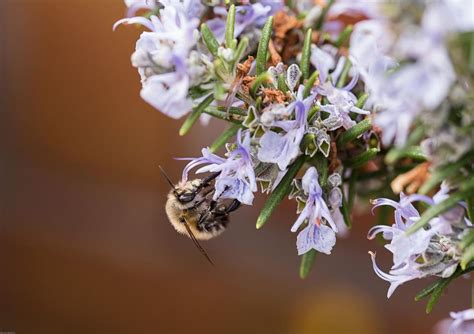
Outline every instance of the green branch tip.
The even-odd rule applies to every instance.
[[[312,34],[312,30],[310,27],[306,32],[306,33],[303,46],[300,67],[304,79],[308,79],[309,75],[310,66],[311,48]]]
[[[309,96],[311,94],[311,90],[314,86],[315,83],[319,76],[319,72],[318,71],[314,71],[310,77],[308,79],[304,85],[303,97],[305,98]]]
[[[242,126],[239,124],[232,124],[229,128],[224,131],[210,146],[209,150],[213,153],[214,153],[226,144],[230,138],[234,137]]]
[[[406,232],[407,235],[411,235],[428,224],[430,220],[457,205],[461,201],[471,195],[474,190],[474,178],[461,186],[460,190],[452,194],[447,198],[443,201],[431,207],[424,212],[419,220],[409,228]]]
[[[260,42],[258,46],[256,58],[256,74],[259,75],[266,71],[267,56],[268,48],[272,32],[273,16],[270,16],[266,22],[262,30],[262,34]]]
[[[204,22],[201,26],[201,34],[204,41],[208,49],[214,57],[217,57],[218,55],[219,42],[217,40],[215,36],[208,26]]]
[[[300,264],[299,275],[301,279],[305,279],[309,274],[314,264],[317,253],[317,251],[313,249],[311,249],[311,250],[301,256],[301,260]]]
[[[277,186],[269,196],[260,213],[257,219],[256,228],[259,229],[266,223],[276,208],[286,196],[290,193],[291,189],[292,182],[298,172],[304,164],[306,160],[306,156],[300,156],[288,169],[288,170],[280,182]]]
[[[236,46],[236,43],[234,37],[235,19],[236,13],[236,9],[234,4],[232,4],[229,9],[227,19],[225,37],[226,43],[226,47],[234,50]]]
[[[372,121],[370,117],[368,117],[341,134],[337,142],[338,147],[342,147],[353,140],[357,138],[364,133],[369,130],[372,129]]]
[[[182,136],[186,135],[200,116],[204,111],[212,102],[214,98],[213,94],[212,94],[208,96],[196,107],[194,109],[185,121],[181,127],[179,131],[179,135]]]

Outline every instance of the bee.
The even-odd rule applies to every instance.
[[[187,181],[182,181],[175,185],[160,166],[161,172],[171,187],[165,207],[166,213],[171,224],[178,233],[186,235],[193,241],[195,245],[211,264],[214,264],[204,249],[200,244],[198,240],[208,240],[217,236],[224,232],[229,222],[229,217],[230,213],[238,209],[241,203],[237,200],[213,199],[215,188],[213,182],[219,175],[219,172],[210,175],[202,179],[195,179]],[[224,193],[229,189],[225,189]]]

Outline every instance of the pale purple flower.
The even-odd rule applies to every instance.
[[[432,237],[437,231],[433,228],[428,230],[420,229],[411,235],[406,235],[406,230],[421,216],[411,202],[420,200],[433,205],[432,199],[427,196],[417,195],[406,196],[401,192],[399,204],[393,200],[382,198],[371,202],[374,204],[374,209],[379,206],[388,205],[395,208],[395,224],[391,226],[383,225],[378,225],[371,228],[368,233],[368,238],[373,240],[378,233],[383,233],[385,240],[391,240],[391,243],[385,246],[393,255],[394,267],[397,267],[409,259],[413,256],[417,256],[421,254],[427,249]]]
[[[427,53],[425,58],[413,64],[405,65],[386,78],[374,92],[373,99],[378,99],[378,102],[383,108],[375,118],[374,124],[382,128],[382,141],[384,145],[389,145],[393,140],[398,147],[404,145],[411,125],[416,117],[424,110],[431,110],[437,107],[446,97],[455,78],[453,69],[446,52],[444,49],[434,48]]]
[[[308,224],[297,236],[297,247],[298,255],[302,255],[313,249],[321,253],[327,254],[329,255],[336,242],[336,238],[335,233],[331,228],[325,225]]]
[[[370,201],[374,205],[372,211],[377,207],[387,205],[392,207],[396,210],[394,212],[395,222],[394,226],[400,229],[405,230],[415,222],[414,218],[419,218],[420,216],[418,210],[414,207],[412,203],[416,201],[422,201],[431,205],[435,203],[429,196],[421,195],[416,194],[407,196],[402,192],[400,195],[400,202],[385,198],[381,198]],[[380,226],[386,226],[385,224]]]
[[[172,7],[176,8],[179,12],[184,13],[188,19],[193,19],[197,18],[199,19],[203,13],[205,8],[201,0],[159,0],[159,2],[164,8],[168,7]]]
[[[326,254],[330,253],[336,241],[335,233],[337,232],[337,228],[330,211],[323,197],[323,192],[318,180],[318,173],[315,167],[310,167],[303,177],[301,186],[305,196],[305,206],[291,229],[292,232],[296,232],[305,221],[308,225],[300,232],[297,238],[297,244],[298,254],[301,255],[312,249]],[[327,222],[330,227],[326,226]]]
[[[140,66],[170,67],[171,57],[186,58],[191,50],[196,44],[198,37],[196,34],[199,23],[199,19],[195,18],[188,18],[185,12],[179,10],[172,6],[168,6],[161,10],[160,18],[153,15],[148,19],[144,17],[136,17],[121,19],[115,23],[114,29],[121,24],[141,24],[150,30],[150,32],[143,32],[137,44],[137,51],[138,55],[133,55],[137,59],[148,59],[148,64]],[[159,58],[154,58],[156,54]]]
[[[474,30],[474,2],[470,0],[439,0],[429,2],[422,19],[422,26],[432,34],[444,37],[445,34],[455,32],[465,32]],[[441,20],[445,22],[449,22],[449,24],[440,24]]]
[[[474,309],[473,308],[458,312],[450,312],[450,315],[453,321],[450,327],[450,334],[470,334],[474,333]]]
[[[329,130],[334,130],[342,126],[344,129],[348,129],[355,125],[355,121],[350,118],[350,113],[355,113],[369,116],[370,112],[359,108],[355,106],[357,102],[357,97],[349,91],[353,86],[355,81],[358,79],[356,75],[348,86],[348,87],[340,89],[333,86],[331,82],[326,82],[320,86],[317,90],[319,94],[327,97],[329,104],[321,105],[320,110],[329,113],[329,119],[333,125]],[[329,121],[325,122],[329,124]]]
[[[234,32],[235,39],[245,32],[260,28],[263,26],[268,17],[272,15],[280,7],[275,5],[275,1],[266,1],[266,2],[244,5],[240,6],[236,6],[236,14]],[[217,17],[206,22],[216,37],[219,42],[223,41],[225,37],[227,10],[223,7],[216,7],[214,11]]]
[[[173,7],[184,13],[186,13],[188,18],[200,17],[204,9],[204,7],[200,0],[125,0],[124,2],[128,9],[126,17],[132,17],[140,10],[144,10],[155,11],[161,8]]]
[[[418,230],[408,236],[406,232],[421,216],[412,203],[416,201],[421,201],[429,205],[434,205],[445,198],[447,190],[444,186],[433,198],[417,194],[406,196],[402,193],[399,202],[384,198],[372,201],[374,208],[385,205],[395,208],[395,222],[392,226],[382,225],[375,226],[369,230],[368,238],[373,240],[378,233],[383,233],[384,239],[390,240],[390,244],[384,245],[393,255],[393,265],[389,273],[382,272],[375,263],[375,254],[371,253],[374,270],[379,277],[391,283],[388,298],[398,286],[409,280],[435,275],[443,278],[450,277],[456,269],[461,258],[458,244],[468,224],[464,222],[464,208],[461,207],[462,212],[456,211],[446,213],[446,218],[441,215],[430,220],[427,227]]]
[[[126,16],[128,17],[132,17],[140,10],[150,10],[148,11],[157,10],[159,7],[158,0],[125,0],[125,5],[128,7]]]
[[[266,131],[264,135],[260,138],[260,148],[258,152],[258,159],[263,162],[275,163],[279,165],[280,170],[285,170],[290,163],[300,154],[300,144],[307,128],[307,114],[309,107],[314,101],[313,95],[303,100],[302,96],[303,86],[300,87],[296,100],[288,105],[286,114],[290,115],[294,110],[295,116],[295,120],[276,120],[272,122],[272,126],[282,129],[284,133],[277,133],[273,131]]]
[[[450,13],[444,1],[436,1],[428,5],[423,17],[421,26],[407,25],[401,31],[396,40],[385,22],[372,20],[361,22],[355,25],[354,32],[351,37],[350,57],[365,84],[365,88],[369,95],[368,105],[378,112],[373,123],[382,129],[382,141],[385,146],[393,142],[398,146],[404,145],[411,125],[421,112],[435,109],[445,100],[455,80],[455,74],[445,44],[443,31],[449,29],[444,25],[440,25],[437,18],[441,17],[446,21],[446,15]],[[408,64],[399,66],[395,71],[387,72],[396,67],[397,63],[393,57],[402,60],[411,60]],[[446,13],[439,11],[440,6],[446,9]],[[470,24],[463,24],[462,29],[467,29]],[[469,8],[464,3],[461,7]],[[459,13],[459,8],[454,11]]]
[[[383,272],[377,265],[375,261],[376,254],[372,252],[369,252],[371,258],[374,271],[380,278],[390,283],[390,286],[387,293],[387,298],[390,298],[396,289],[402,284],[412,280],[424,277],[424,274],[418,268],[418,264],[411,260],[407,262],[401,267],[397,269],[393,270],[393,269],[388,273]]]
[[[336,63],[335,56],[336,56],[338,49],[331,45],[327,44],[321,47],[321,48],[315,45],[311,45],[311,54],[310,61],[313,66],[318,70],[321,83],[327,82],[326,81],[330,70],[335,69]]]
[[[304,175],[301,184],[302,190],[307,197],[306,200],[306,205],[298,218],[291,228],[291,232],[296,232],[301,225],[307,220],[309,224],[322,224],[321,218],[324,218],[327,223],[331,226],[333,230],[337,232],[337,229],[332,218],[327,205],[323,197],[323,191],[318,180],[318,172],[315,167],[310,167]]]
[[[385,0],[374,0],[370,1],[364,0],[363,1],[357,0],[337,0],[331,7],[328,13],[329,16],[336,17],[340,15],[353,16],[357,16],[363,15],[369,18],[376,18],[380,16],[380,4],[386,2]]]
[[[389,28],[388,24],[381,20],[366,20],[358,23],[354,26],[354,30],[351,36],[349,53],[350,53],[349,59],[357,70],[365,84],[365,89],[370,94],[374,86],[377,87],[380,81],[385,74],[387,70],[394,67],[397,63],[394,59],[387,55],[394,42],[394,37]]]
[[[189,88],[196,83],[195,76],[200,73],[204,73],[200,66],[196,66],[192,51],[198,39],[197,30],[199,19],[190,17],[188,10],[194,1],[166,1],[161,4],[166,6],[160,10],[160,17],[152,16],[148,19],[144,17],[133,17],[120,20],[114,25],[114,29],[121,24],[140,24],[151,30],[142,33],[136,45],[136,50],[132,56],[132,64],[137,67],[141,76],[143,87],[140,95],[144,100],[163,113],[175,119],[182,117],[192,109],[193,104],[188,95]]]
[[[189,78],[182,67],[178,67],[175,72],[171,72],[162,74],[157,74],[150,77],[144,82],[140,95],[145,101],[164,114],[172,118],[178,119],[184,116],[191,110],[193,105],[192,100],[188,97],[189,83]]]
[[[253,193],[257,191],[257,185],[250,152],[251,148],[251,139],[248,131],[243,134],[240,130],[237,135],[237,139],[236,148],[228,152],[227,160],[212,153],[207,149],[202,150],[202,157],[194,159],[187,165],[183,171],[183,180],[186,180],[190,170],[201,165],[207,165],[198,169],[195,173],[213,172],[211,173],[220,172],[215,182],[215,191],[213,196],[214,200],[221,198],[225,198],[236,199],[244,204],[251,205],[254,197]]]

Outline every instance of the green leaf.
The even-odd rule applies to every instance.
[[[348,143],[355,139],[361,135],[365,132],[370,130],[372,127],[372,121],[370,117],[369,117],[360,122],[341,134],[337,142],[338,147],[342,147]]]
[[[431,296],[426,306],[426,313],[430,313],[437,302],[441,296],[445,288],[455,279],[473,270],[474,270],[474,265],[471,264],[463,270],[458,267],[455,272],[451,276],[447,278],[443,278],[431,284],[427,287],[421,291],[415,296],[415,300],[418,301],[426,297]]]
[[[474,260],[474,245],[471,244],[471,245],[465,248],[461,259],[461,263],[460,264],[462,269],[464,270],[470,262]]]
[[[211,106],[207,108],[203,111],[203,112],[212,116],[216,118],[224,120],[233,123],[237,124],[241,124],[243,120],[243,116],[236,115],[230,112],[225,112],[218,110],[218,108]]]
[[[256,58],[256,74],[259,75],[266,71],[267,55],[268,47],[272,32],[273,18],[271,15],[266,22],[262,30],[262,34],[260,42],[258,48]]]
[[[205,44],[212,55],[216,57],[218,54],[219,43],[215,37],[213,33],[207,25],[207,24],[203,23],[201,26],[201,34]]]
[[[227,129],[211,144],[210,149],[211,152],[214,153],[220,148],[226,144],[228,140],[236,135],[241,126],[240,124],[233,124]]]
[[[321,186],[321,187],[325,187],[327,185],[328,173],[328,159],[322,155],[319,151],[315,156],[315,157],[310,160],[309,163],[315,167],[317,171],[319,176],[319,180],[318,180]]]
[[[319,73],[318,71],[314,71],[312,75],[309,78],[304,85],[303,98],[305,98],[309,96],[314,85],[319,75]]]
[[[256,95],[260,87],[264,84],[268,82],[271,78],[270,74],[267,72],[263,72],[263,73],[257,76],[254,81],[250,89],[250,92],[251,96],[256,97]]]
[[[434,188],[444,180],[449,178],[454,175],[459,173],[459,170],[465,165],[471,162],[474,157],[474,151],[468,153],[462,158],[454,163],[450,163],[441,167],[439,167],[423,185],[419,190],[419,193],[426,194]]]
[[[315,105],[309,110],[307,119],[309,124],[311,122],[312,122],[313,119],[320,110],[320,106],[319,105]]]
[[[340,34],[338,37],[338,38],[335,43],[335,46],[339,48],[340,47],[348,40],[353,30],[353,26],[352,25],[348,25]]]
[[[326,6],[323,10],[318,20],[315,25],[316,30],[321,30],[322,27],[327,14],[334,2],[334,0],[329,0],[329,1]]]
[[[429,296],[436,288],[436,287],[441,283],[439,282],[443,280],[439,280],[434,282],[433,283],[426,287],[417,294],[414,299],[416,300],[414,301],[419,301]]]
[[[365,93],[361,95],[355,105],[357,108],[361,108],[362,109],[364,107],[365,103],[367,100],[369,96],[367,93]]]
[[[405,158],[409,158],[415,160],[424,161],[428,160],[426,156],[423,152],[420,146],[409,146],[404,148],[400,149],[395,148],[389,151],[389,152],[386,156],[385,160],[386,164],[391,165],[398,161],[400,159]]]
[[[300,64],[300,68],[302,72],[303,76],[304,79],[308,79],[309,75],[310,65],[311,50],[312,30],[310,27],[306,32],[302,51],[302,55]]]
[[[350,229],[352,228],[352,224],[350,214],[349,207],[348,203],[346,199],[345,193],[346,192],[342,191],[342,200],[341,213],[342,213],[345,225]]]
[[[228,48],[235,49],[236,45],[234,38],[235,19],[236,13],[236,9],[234,4],[232,4],[229,9],[227,17],[226,30],[225,34],[226,46]]]
[[[474,193],[473,195],[466,199],[467,213],[468,218],[472,223],[474,220]]]
[[[346,58],[342,72],[336,84],[337,89],[338,88],[343,88],[347,80],[348,75],[352,65],[351,61],[347,58]]]
[[[463,250],[472,244],[474,244],[474,230],[471,230],[464,236],[459,245],[462,250]]]
[[[286,76],[284,74],[280,74],[278,77],[278,89],[283,92],[287,92],[288,90],[288,88],[286,84]]]
[[[315,260],[317,254],[317,250],[312,249],[311,250],[301,256],[301,260],[299,272],[299,275],[301,279],[305,279],[307,277],[311,270]]]
[[[238,45],[234,54],[234,64],[238,64],[243,57],[246,51],[249,44],[249,40],[248,37],[243,37],[240,41]]]
[[[474,178],[464,184],[458,192],[449,195],[449,197],[443,201],[431,207],[424,212],[419,220],[414,224],[406,231],[407,235],[410,235],[427,225],[430,220],[439,215],[458,204],[458,202],[462,200],[471,195],[474,188]]]
[[[432,310],[435,305],[441,296],[444,290],[454,278],[455,275],[452,275],[451,277],[440,280],[439,282],[433,290],[431,294],[431,296],[426,306],[426,313],[430,314]]]
[[[375,158],[377,155],[379,151],[377,148],[371,148],[366,151],[354,157],[347,160],[346,163],[346,167],[353,168],[358,168],[363,166],[371,160]]]
[[[357,170],[353,170],[351,175],[350,178],[348,190],[348,210],[351,211],[352,211],[353,206],[355,198],[356,192],[356,185],[358,174]]]
[[[214,97],[212,94],[207,97],[195,108],[194,109],[185,121],[179,131],[179,136],[183,136],[188,133],[191,128],[206,108],[211,104],[214,99]]]
[[[269,196],[260,213],[256,223],[256,228],[259,229],[265,224],[281,201],[288,195],[291,189],[292,182],[298,172],[304,164],[306,160],[306,156],[300,156],[288,169],[288,170],[278,185]]]

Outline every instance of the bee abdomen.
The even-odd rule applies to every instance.
[[[197,227],[198,231],[202,232],[206,232],[214,234],[219,234],[225,230],[227,225],[229,221],[229,219],[228,215],[224,215],[220,216],[210,215],[208,218],[198,223],[196,227]]]

